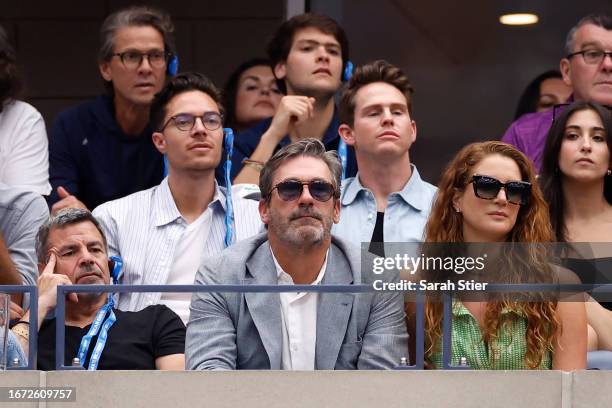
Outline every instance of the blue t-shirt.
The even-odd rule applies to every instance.
[[[152,130],[148,125],[140,135],[128,135],[123,132],[115,119],[113,102],[110,97],[103,95],[93,100],[68,109],[60,113],[53,124],[49,139],[49,164],[50,182],[53,189],[48,199],[50,206],[58,201],[57,187],[62,186],[86,205],[90,210],[107,201],[120,198],[132,193],[152,187],[160,183],[163,177],[163,157],[152,142]]]

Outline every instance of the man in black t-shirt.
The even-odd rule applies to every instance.
[[[185,327],[177,315],[165,306],[161,305],[150,306],[138,312],[122,312],[114,308],[107,293],[70,293],[66,298],[65,364],[70,365],[74,357],[78,357],[82,366],[88,369],[159,369],[184,370],[184,353]],[[39,294],[38,301],[38,323],[39,332],[38,369],[51,370],[55,368],[55,319],[44,321],[45,316],[57,306],[57,285],[88,284],[98,285],[110,283],[110,270],[114,265],[107,259],[107,242],[98,222],[88,211],[75,208],[66,208],[53,216],[39,228],[36,245],[40,275],[37,282]],[[21,337],[22,343],[26,348],[29,334],[29,311],[12,329]],[[99,323],[99,330],[90,329],[94,322]]]

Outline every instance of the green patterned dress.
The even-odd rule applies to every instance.
[[[527,327],[527,319],[519,312],[505,308],[501,314],[512,314],[508,323],[503,325],[497,338],[492,344],[486,345],[483,340],[478,322],[461,302],[454,299],[452,309],[453,320],[451,336],[452,340],[451,365],[459,365],[460,357],[465,357],[470,368],[477,369],[505,369],[509,370],[528,369],[524,358],[527,351],[527,345],[525,335]],[[438,367],[442,367],[442,340],[440,339],[436,352],[431,355],[428,361]],[[546,351],[538,369],[552,369],[552,352]]]

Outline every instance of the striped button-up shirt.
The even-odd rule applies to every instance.
[[[166,284],[174,256],[175,249],[187,225],[176,206],[166,178],[157,186],[98,206],[93,213],[103,226],[108,242],[109,256],[116,255],[123,259],[123,267],[119,280],[122,284],[144,284],[159,285]],[[207,210],[212,212],[210,228],[206,242],[201,243],[205,263],[208,256],[215,255],[224,250],[225,226],[225,189],[216,186],[215,195]],[[258,202],[253,200],[233,197],[236,241],[244,239],[262,231],[262,225],[258,210]],[[119,295],[118,308],[127,311],[137,311],[160,301],[161,293],[123,293]]]

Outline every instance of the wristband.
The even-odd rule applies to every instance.
[[[245,166],[250,167],[256,170],[256,171],[260,171],[263,169],[264,165],[264,163],[260,161],[248,159],[243,159],[242,164]]]
[[[19,322],[15,324],[11,330],[17,335],[21,337],[27,341],[29,341],[29,322],[23,321],[19,321]],[[21,326],[23,325],[27,325],[28,327],[27,329]]]

